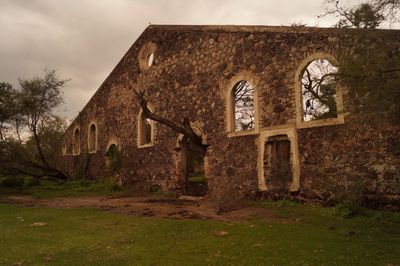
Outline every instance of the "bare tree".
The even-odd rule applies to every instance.
[[[181,123],[177,123],[150,110],[148,106],[148,103],[145,91],[138,91],[134,89],[132,90],[136,96],[138,104],[142,108],[143,114],[146,118],[160,123],[170,128],[176,132],[181,134],[185,137],[182,138],[181,145],[189,147],[189,146],[193,149],[195,149],[204,154],[206,150],[207,146],[204,142],[201,135],[195,132],[191,125],[191,121],[187,117],[183,117]]]
[[[313,61],[305,68],[301,79],[302,87],[303,111],[303,117],[304,121],[308,121],[318,119],[337,117],[336,92],[336,83],[335,76],[339,68],[333,66],[327,59],[318,59]]]
[[[234,101],[235,130],[238,131],[249,130],[254,129],[255,124],[254,123],[254,89],[250,83],[246,80],[242,80],[237,83],[233,89],[232,94]]]

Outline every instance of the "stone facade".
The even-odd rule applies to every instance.
[[[352,193],[353,186],[361,186],[363,195],[371,201],[388,202],[399,202],[400,186],[399,126],[389,122],[390,118],[379,119],[379,126],[360,122],[355,114],[341,112],[336,119],[307,124],[298,118],[301,113],[301,101],[299,89],[299,72],[313,58],[322,57],[335,58],[343,47],[351,48],[352,43],[358,40],[357,30],[346,30],[296,27],[238,26],[168,26],[150,25],[131,47],[67,130],[64,139],[63,163],[71,175],[78,175],[93,179],[111,175],[107,162],[106,151],[110,144],[117,143],[121,153],[122,165],[118,175],[124,184],[142,189],[156,185],[165,190],[179,190],[182,178],[182,151],[177,148],[178,134],[167,127],[158,123],[153,124],[153,143],[144,146],[138,145],[138,125],[140,109],[132,89],[146,90],[149,102],[154,112],[175,121],[181,121],[184,116],[199,124],[204,138],[208,146],[205,159],[205,170],[210,196],[234,191],[242,198],[270,188],[265,179],[265,144],[277,135],[284,135],[290,143],[290,163],[292,170],[289,192],[293,195],[324,200],[336,200],[341,193]],[[229,98],[234,83],[239,80],[249,80],[255,89],[255,129],[244,132],[232,132],[229,124],[232,119]],[[92,124],[96,125],[96,151],[88,153],[88,139],[89,129]],[[337,100],[341,102],[339,107],[346,109],[351,103],[344,88],[340,88]],[[73,155],[74,130],[79,127],[79,155]],[[400,31],[390,31],[396,38],[400,40]]]

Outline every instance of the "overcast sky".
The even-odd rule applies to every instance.
[[[64,90],[66,102],[64,107],[66,117],[73,118],[90,98],[127,50],[149,24],[220,24],[265,25],[288,25],[294,22],[310,25],[331,26],[336,21],[334,17],[319,20],[317,16],[323,12],[322,4],[323,0],[281,0],[277,1],[259,0],[106,0],[0,0],[0,81],[7,81],[17,86],[17,78],[28,78],[42,73],[45,68],[55,69],[60,77],[71,79]]]

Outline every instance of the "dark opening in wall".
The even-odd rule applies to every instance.
[[[290,142],[287,135],[276,135],[278,136],[269,137],[265,143],[264,156],[264,176],[266,185],[270,191],[281,194],[287,194],[289,191],[290,185],[292,181],[292,168],[291,147]]]
[[[88,146],[89,152],[96,152],[96,143],[97,133],[96,131],[97,129],[95,124],[91,124],[91,125],[89,129],[88,138]]]
[[[108,167],[111,174],[111,175],[115,175],[120,170],[122,161],[122,155],[119,147],[118,144],[114,143],[108,147],[106,154],[106,164]]]
[[[79,155],[80,153],[80,132],[79,128],[76,128],[74,132],[73,139],[73,155]]]
[[[186,158],[186,194],[193,196],[206,196],[208,189],[207,180],[205,176],[204,159],[204,153],[195,150],[189,149],[185,152],[187,153]]]

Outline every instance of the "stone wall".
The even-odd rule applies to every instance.
[[[380,119],[381,126],[360,123],[357,117],[347,113],[344,124],[309,127],[301,127],[296,120],[296,72],[305,59],[316,53],[337,56],[341,47],[349,47],[358,36],[357,31],[332,29],[284,27],[198,26],[161,26],[153,25],[148,27],[128,51],[71,125],[65,134],[64,143],[69,148],[61,160],[72,175],[86,176],[93,179],[110,175],[106,162],[106,148],[112,139],[119,144],[123,155],[120,174],[126,184],[140,189],[158,184],[164,190],[179,189],[179,153],[176,149],[178,134],[160,123],[156,125],[154,145],[138,148],[138,115],[140,110],[135,100],[133,89],[146,90],[149,102],[156,113],[179,122],[184,117],[205,124],[202,130],[208,145],[206,157],[206,175],[211,196],[227,193],[224,189],[228,187],[236,191],[239,196],[250,195],[261,188],[260,157],[261,136],[266,132],[281,128],[294,129],[299,165],[300,195],[310,198],[334,199],[339,191],[350,189],[349,184],[361,180],[366,181],[365,190],[371,199],[400,199],[399,126],[389,125],[388,120]],[[258,127],[252,133],[241,135],[229,134],[227,127],[227,100],[232,80],[242,77],[251,79],[257,94]],[[93,121],[97,124],[97,153],[87,154],[88,128]],[[73,156],[71,149],[73,131],[76,126],[80,127],[81,141],[81,154]],[[154,53],[154,62],[152,66],[145,66],[148,53]],[[344,93],[345,104],[351,104]],[[400,37],[400,32],[392,31],[396,36]]]

